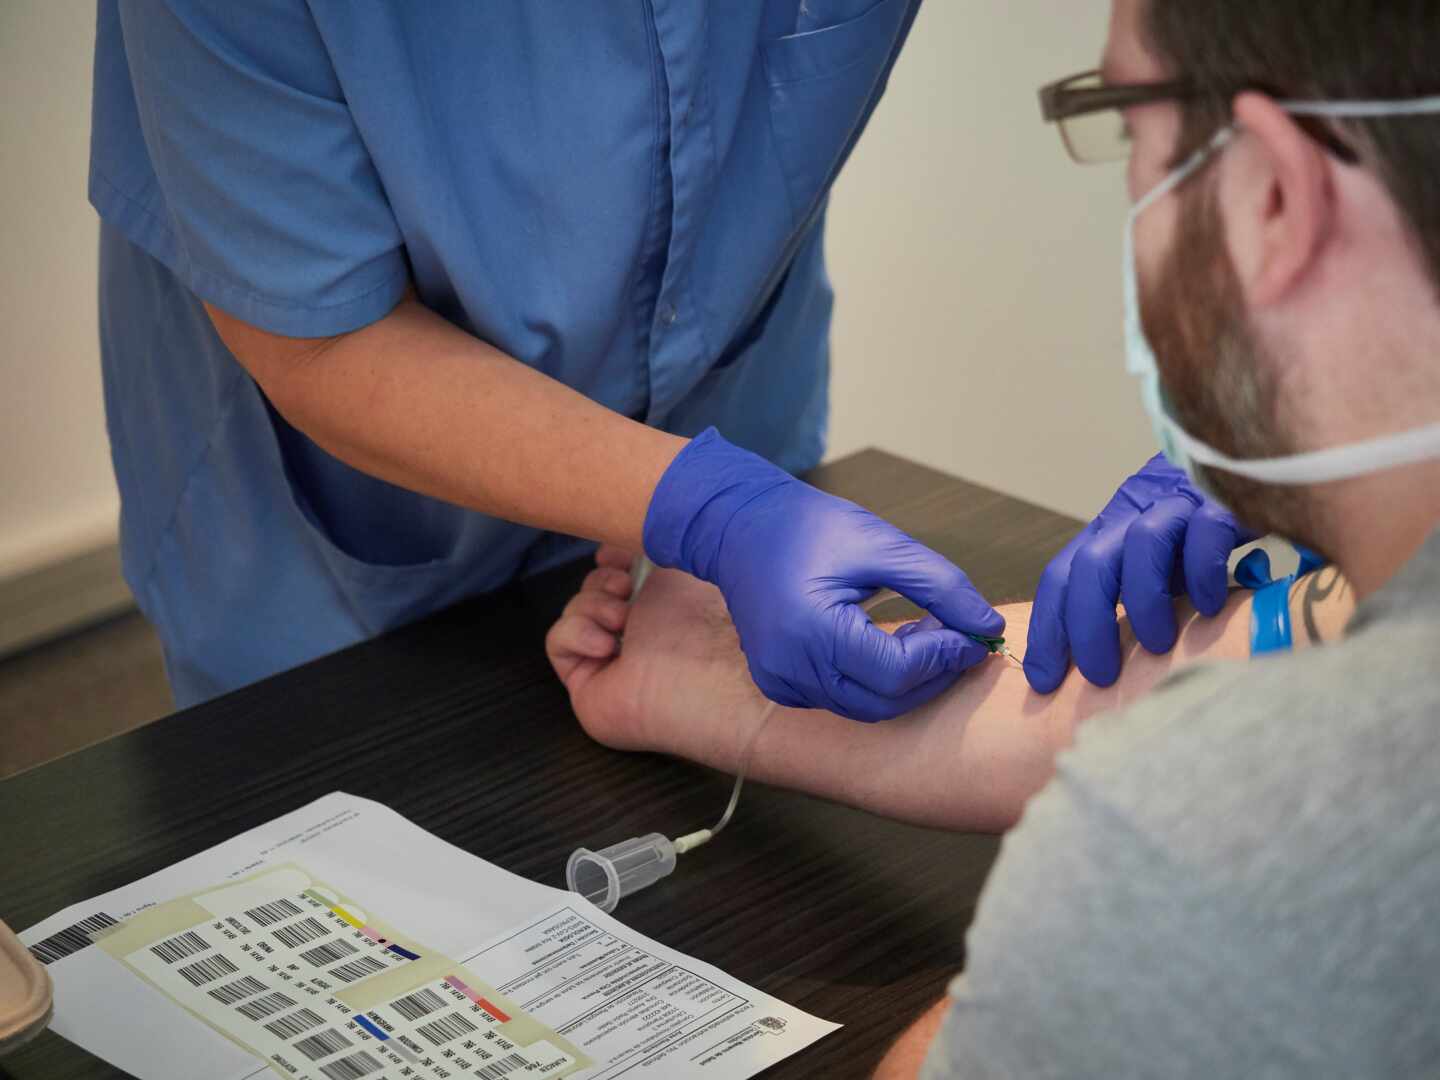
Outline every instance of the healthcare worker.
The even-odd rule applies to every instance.
[[[867,512],[793,479],[823,453],[831,302],[822,249],[827,191],[878,100],[919,0],[763,0],[719,6],[696,0],[430,0],[420,3],[313,0],[99,0],[90,196],[102,219],[100,309],[107,414],[122,503],[122,552],[127,581],[161,636],[177,703],[191,704],[577,555],[577,538],[616,542],[716,583],[726,598],[757,685],[783,704],[822,706],[861,720],[885,719],[936,694],[986,654],[968,635],[999,635],[1004,623],[955,566]],[[1172,570],[1222,594],[1233,523],[1201,501],[1170,466],[1155,461],[1060,559],[1042,584],[1026,667],[1039,689],[1058,683],[1072,654],[1092,679],[1115,678],[1115,598],[1152,617],[1142,641],[1169,648]],[[855,603],[882,585],[912,597],[944,625],[902,640],[876,630]]]

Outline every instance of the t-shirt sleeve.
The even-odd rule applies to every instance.
[[[921,1073],[924,1080],[1079,1076],[1228,1075],[1235,1074],[1232,1038],[1253,1020],[1236,1008],[1232,982],[1255,964],[1260,951],[1205,890],[1202,879],[1136,803],[1135,792],[1186,786],[1146,766],[1160,762],[1159,741],[1185,718],[1175,694],[1160,693],[1142,708],[1088,722],[1076,749],[1059,759],[1056,778],[1028,805],[1021,823],[1006,837],[967,938],[966,971],[952,982],[950,1008]],[[1178,696],[1204,695],[1208,680],[1202,677]]]
[[[403,294],[408,276],[399,228],[313,20],[302,0],[123,0],[99,5],[89,195],[103,218],[165,264],[199,297],[264,330],[291,336],[324,336],[356,329],[386,314]]]

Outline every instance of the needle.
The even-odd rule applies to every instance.
[[[990,653],[999,655],[1012,662],[1015,666],[1023,669],[1023,663],[1007,646],[1003,637],[994,637],[967,632],[966,636],[977,643],[985,647]]]

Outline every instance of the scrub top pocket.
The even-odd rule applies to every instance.
[[[878,96],[879,84],[885,73],[913,0],[880,0],[857,17],[844,22],[775,39],[763,45],[763,59],[776,147],[796,224],[804,224],[830,184]]]
[[[492,587],[506,578],[496,574],[485,575],[493,580],[475,580],[475,568],[466,543],[466,521],[458,515],[451,523],[452,536],[440,546],[433,542],[416,546],[412,557],[402,560],[359,553],[332,532],[314,506],[277,425],[283,423],[258,387],[245,387],[254,398],[245,404],[264,411],[266,423],[255,426],[263,431],[263,453],[268,468],[280,471],[288,497],[285,508],[292,533],[302,536],[327,569],[330,578],[345,600],[345,608],[356,629],[368,636],[412,620],[457,599],[468,591]],[[351,495],[363,497],[365,487],[356,485]],[[516,562],[525,544],[514,542]],[[361,483],[375,483],[371,478],[360,476]]]

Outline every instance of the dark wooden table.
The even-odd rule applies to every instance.
[[[70,904],[152,873],[337,789],[380,801],[451,843],[521,875],[563,888],[563,861],[578,843],[596,846],[660,828],[709,820],[728,794],[730,777],[672,759],[606,750],[583,735],[542,653],[543,634],[587,568],[579,563],[531,579],[0,783],[0,916],[18,931]],[[823,801],[754,785],[723,841],[687,857],[684,872],[626,901],[617,915],[644,933],[845,1028],[766,1073],[772,1078],[866,1077],[900,1029],[937,998],[963,961],[963,936],[997,848],[997,839],[908,827]],[[1072,519],[871,449],[821,468],[810,479],[874,510],[958,562],[993,602],[1029,596],[1042,567],[1078,527]],[[0,1077],[53,1080],[117,1075],[115,1070],[49,1032],[0,1064]],[[398,753],[413,765],[396,777],[380,763]]]

